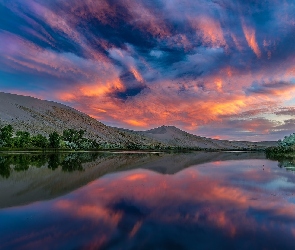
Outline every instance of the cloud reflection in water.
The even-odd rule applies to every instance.
[[[94,249],[196,249],[196,247],[212,249],[232,249],[285,249],[292,248],[295,234],[295,207],[294,203],[295,175],[277,167],[277,163],[266,160],[243,160],[239,161],[214,162],[191,167],[173,175],[165,175],[142,169],[116,173],[107,175],[70,194],[51,201],[35,203],[22,207],[0,210],[0,231],[2,231],[0,247],[30,249],[39,247],[65,249],[79,248]]]

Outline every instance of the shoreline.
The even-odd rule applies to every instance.
[[[166,149],[160,150],[140,150],[118,149],[109,149],[87,150],[79,150],[57,149],[49,149],[45,150],[39,149],[0,149],[0,154],[3,153],[156,153],[176,153],[209,152],[226,152],[231,153],[252,152],[264,152],[267,150],[265,149],[248,149],[250,150],[244,149],[239,150],[235,149],[209,149],[206,148],[202,149],[195,150],[189,149],[180,149],[176,150],[170,149],[164,150]]]

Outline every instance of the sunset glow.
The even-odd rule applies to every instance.
[[[86,113],[108,125],[138,130],[144,130],[163,125],[173,125],[197,135],[215,138],[235,140],[277,140],[295,131],[295,81],[294,16],[295,6],[292,1],[241,1],[229,0],[215,1],[203,0],[199,1],[187,0],[160,1],[102,0],[73,1],[53,0],[46,1],[32,0],[0,0],[0,91],[27,95],[63,103]]]

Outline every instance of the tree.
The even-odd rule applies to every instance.
[[[93,149],[97,149],[99,146],[99,144],[94,140],[84,138],[80,141],[79,146],[79,148],[85,150]]]
[[[13,143],[13,138],[12,140],[13,132],[13,127],[11,125],[7,125],[0,129],[0,144],[1,144],[0,146],[4,146],[11,147]]]
[[[76,130],[72,129],[68,129],[63,131],[63,140],[72,143],[72,142],[77,144],[81,139],[82,141],[85,131],[83,130]]]
[[[52,148],[59,148],[60,142],[60,138],[59,134],[55,131],[49,134],[49,146]]]
[[[285,136],[283,140],[279,140],[279,146],[285,148],[291,148],[295,146],[295,133],[291,134],[289,136]]]
[[[17,131],[16,133],[16,137],[14,139],[14,143],[16,147],[25,148],[23,147],[28,147],[31,141],[30,134],[29,132],[21,131]]]
[[[140,145],[136,144],[132,142],[129,142],[126,146],[126,148],[132,150],[136,150],[140,149]]]
[[[84,138],[83,137],[85,133],[85,130],[78,130],[72,129],[68,129],[63,131],[63,135],[62,137],[64,141],[67,148],[74,149],[74,150],[81,149],[89,149],[89,147],[92,148],[92,142],[88,141],[88,139]]]
[[[31,141],[33,146],[39,147],[41,148],[45,148],[47,147],[49,142],[48,143],[48,139],[44,136],[40,134],[39,134],[36,136],[32,137]]]

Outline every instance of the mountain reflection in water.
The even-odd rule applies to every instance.
[[[264,153],[246,152],[233,153],[217,152],[200,152],[181,154],[151,153],[135,152],[137,153],[114,153],[102,152],[98,153],[84,152],[64,153],[52,153],[42,154],[38,153],[0,154],[0,190],[5,190],[5,192],[0,192],[0,208],[23,205],[35,201],[51,199],[63,195],[83,186],[92,181],[108,173],[130,169],[139,168],[143,168],[166,174],[174,174],[189,166],[214,161],[219,161],[239,159],[265,159]]]
[[[7,249],[19,248],[26,249],[81,249],[235,249],[294,249],[295,227],[295,175],[277,167],[277,162],[264,159],[257,159],[227,160],[229,155],[210,155],[221,160],[207,162],[203,156],[204,163],[187,165],[195,161],[193,155],[186,154],[182,155],[160,155],[141,163],[138,158],[132,170],[107,174],[68,194],[49,201],[38,202],[23,206],[0,209],[0,248]],[[178,158],[186,167],[173,174],[168,174],[163,168],[171,164],[171,169],[176,168]],[[161,169],[164,174],[150,170]]]

